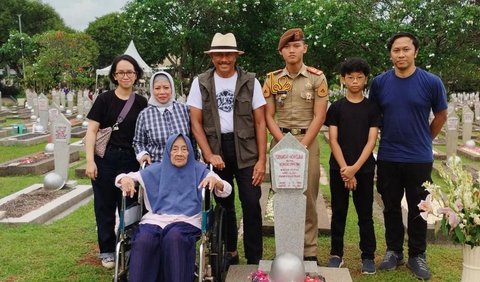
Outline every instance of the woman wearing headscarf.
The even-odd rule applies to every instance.
[[[112,268],[116,265],[114,259],[116,242],[115,227],[115,213],[117,208],[121,206],[122,194],[115,187],[115,177],[120,173],[138,170],[139,166],[132,145],[134,129],[138,115],[147,105],[147,100],[133,92],[133,86],[142,76],[143,72],[137,61],[133,57],[124,54],[117,57],[113,60],[109,74],[110,81],[116,85],[116,89],[104,92],[98,96],[87,116],[89,120],[85,140],[86,164],[85,174],[91,179],[94,197],[94,209],[97,227],[98,243],[100,252],[99,256],[102,261],[102,265],[107,268]],[[96,135],[100,128],[114,127],[103,157],[95,154]],[[127,104],[127,108],[132,103],[128,112],[120,123],[117,123],[119,116]],[[134,199],[129,199],[128,204],[134,203]]]
[[[195,265],[195,253],[196,241],[201,233],[201,218],[202,188],[209,187],[219,197],[226,197],[230,194],[232,189],[231,185],[213,172],[208,170],[205,164],[195,160],[191,143],[187,136],[183,134],[174,134],[169,137],[166,143],[162,162],[157,162],[138,172],[117,175],[116,185],[121,188],[126,195],[131,196],[135,194],[135,181],[145,188],[145,207],[148,211],[141,219],[137,233],[133,236],[129,272],[129,281],[180,281],[193,281]]]
[[[173,78],[167,72],[161,71],[154,74],[150,80],[150,92],[149,105],[145,110],[141,112],[137,121],[133,143],[138,162],[142,165],[145,161],[149,164],[161,161],[167,138],[172,134],[177,133],[181,133],[191,137],[189,113],[186,105],[175,101],[175,90]]]

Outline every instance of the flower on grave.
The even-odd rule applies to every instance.
[[[442,168],[439,172],[446,184],[441,186],[426,181],[423,185],[429,193],[425,200],[421,201],[418,206],[421,211],[420,215],[426,220],[428,214],[432,214],[441,218],[440,231],[451,238],[454,243],[467,244],[473,246],[480,246],[480,189],[479,185],[480,179],[480,173],[478,180],[474,181],[472,174],[464,169],[461,162],[449,162],[446,168]],[[435,202],[441,207],[434,208]]]
[[[271,280],[269,279],[269,275],[265,272],[261,270],[257,270],[256,272],[251,273],[250,277],[252,282],[284,282],[282,281],[277,281]],[[303,282],[326,282],[326,280],[323,276],[319,275],[306,275],[306,276]],[[290,282],[292,281],[287,281]]]

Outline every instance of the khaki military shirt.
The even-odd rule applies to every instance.
[[[263,94],[268,104],[275,104],[276,120],[279,127],[284,128],[296,128],[307,129],[312,121],[314,114],[314,105],[322,99],[326,99],[328,95],[328,87],[326,78],[322,71],[303,65],[298,74],[294,75],[289,74],[286,68],[268,73],[263,89]]]

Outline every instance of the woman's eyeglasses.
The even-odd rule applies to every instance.
[[[126,77],[125,76],[125,74],[128,78],[132,78],[135,74],[136,76],[136,72],[132,71],[128,71],[126,72],[120,71],[122,72],[116,72],[114,73],[115,77],[120,78]]]

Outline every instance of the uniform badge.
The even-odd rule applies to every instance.
[[[311,101],[313,98],[313,96],[311,92],[307,92],[305,95],[305,97],[307,101]]]
[[[292,86],[287,76],[283,76],[278,79],[276,83],[273,84],[272,89],[273,89],[273,93],[276,95],[276,99],[278,103],[282,106],[284,105],[284,101],[287,97],[288,92],[291,90]]]

